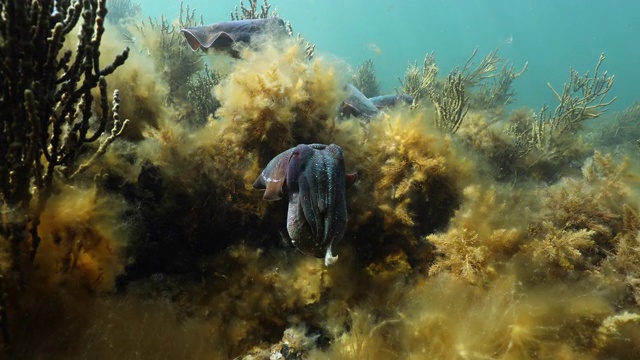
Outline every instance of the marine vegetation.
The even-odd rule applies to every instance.
[[[213,90],[216,85],[219,84],[223,77],[221,73],[211,69],[206,63],[202,71],[193,74],[186,83],[187,91],[187,96],[186,100],[192,107],[195,114],[185,118],[195,125],[204,125],[210,115],[211,117],[220,105],[218,101],[213,96]]]
[[[640,133],[637,123],[640,119],[640,101],[637,101],[627,108],[608,117],[602,121],[604,125],[602,136],[598,140],[602,145],[617,146],[627,143],[638,145],[638,140],[640,140]]]
[[[238,20],[265,19],[269,17],[277,17],[277,8],[271,15],[269,12],[272,6],[265,0],[261,6],[259,12],[257,6],[258,0],[249,0],[249,7],[245,7],[242,0],[240,2],[240,7],[242,14],[239,14],[238,10],[238,6],[235,6],[233,11],[231,13],[231,21]]]
[[[402,81],[415,106],[386,107],[370,119],[337,116],[348,96],[349,64],[321,53],[309,58],[306,47],[293,36],[260,38],[238,48],[239,56],[194,53],[177,30],[181,21],[126,22],[129,33],[109,24],[104,1],[0,1],[1,116],[0,127],[0,320],[3,358],[308,359],[540,359],[628,359],[640,353],[640,162],[619,148],[635,148],[633,135],[616,144],[615,131],[599,131],[609,125],[632,126],[632,110],[609,116],[620,123],[601,124],[615,89],[600,57],[594,73],[571,73],[564,91],[558,91],[557,111],[505,107],[515,94],[510,84],[522,74],[492,51],[476,67],[472,60],[439,78],[433,54]],[[262,14],[253,0],[241,16],[254,17]],[[182,72],[180,83],[168,69]]]
[[[245,7],[242,0],[240,2],[240,7],[242,14],[239,14],[237,5],[231,13],[231,21],[243,20],[266,19],[270,17],[277,18],[277,6],[272,13],[270,13],[271,5],[265,0],[261,6],[259,12],[257,6],[258,0],[249,0],[249,7]],[[299,44],[304,45],[306,55],[310,60],[313,56],[315,51],[315,45],[305,40],[299,32],[295,37]],[[295,35],[290,21],[286,21],[285,24],[287,31],[291,37]]]
[[[368,98],[376,97],[380,95],[380,83],[375,74],[374,64],[372,59],[367,59],[357,68],[352,76],[351,83],[358,89]]]
[[[562,93],[552,90],[559,101],[552,115],[545,104],[538,113],[524,108],[513,110],[506,119],[499,115],[505,108],[490,108],[479,111],[474,109],[466,117],[466,122],[462,123],[459,134],[461,138],[477,151],[482,152],[495,168],[498,179],[513,181],[526,181],[531,179],[549,181],[555,181],[568,172],[576,173],[579,166],[592,152],[591,147],[579,133],[585,121],[596,119],[605,113],[615,99],[605,100],[613,85],[614,77],[608,76],[606,71],[600,75],[600,69],[605,55],[600,55],[592,76],[588,71],[583,76],[571,68],[569,81],[564,85]],[[594,140],[597,136],[590,135]]]
[[[111,43],[126,42],[134,50],[130,56],[149,61],[147,67],[130,67],[123,76],[117,79],[119,88],[124,98],[132,97],[135,101],[135,116],[129,114],[134,109],[123,103],[123,113],[136,119],[124,133],[127,139],[140,139],[145,126],[150,125],[158,129],[158,123],[175,111],[179,112],[180,119],[194,126],[202,126],[210,115],[214,114],[219,104],[212,95],[214,86],[224,77],[225,69],[218,67],[214,69],[205,61],[203,55],[192,51],[184,45],[184,39],[178,30],[184,27],[202,25],[202,17],[197,16],[196,11],[181,3],[177,20],[170,21],[162,16],[158,19],[151,18],[144,20],[138,18],[127,23],[122,31],[109,33]],[[112,51],[110,44],[106,44],[104,51]],[[172,106],[164,106],[167,102]],[[158,81],[159,76],[163,81]],[[146,87],[147,91],[142,90]]]
[[[141,8],[140,4],[135,3],[131,0],[110,0],[109,3],[109,19],[112,23],[121,25],[127,22],[139,17],[141,14]]]
[[[513,81],[524,73],[528,67],[526,63],[520,72],[515,72],[513,65],[507,64],[503,65],[499,74],[496,71],[501,60],[497,55],[497,49],[490,52],[475,66],[474,60],[479,48],[476,48],[463,66],[454,68],[445,79],[437,79],[438,68],[435,63],[435,56],[433,52],[425,54],[422,69],[411,63],[405,72],[404,80],[400,79],[401,88],[397,92],[409,95],[413,98],[413,107],[416,107],[419,102],[428,99],[434,107],[436,114],[436,123],[438,127],[453,134],[457,131],[470,108],[482,111],[494,111],[502,109],[512,101],[515,95],[512,85]],[[490,85],[489,80],[494,80]]]
[[[487,80],[480,84],[480,90],[472,94],[473,97],[470,102],[472,107],[479,109],[490,109],[500,107],[511,104],[514,101],[516,94],[512,86],[514,80],[518,78],[524,74],[529,66],[527,62],[520,71],[516,71],[513,64],[505,63],[501,68],[500,73],[496,76],[489,77],[492,81],[491,84],[487,84]]]
[[[613,85],[615,76],[608,76],[607,72],[599,73],[600,67],[605,58],[601,53],[592,76],[588,72],[581,76],[576,70],[570,69],[570,81],[564,85],[562,93],[557,92],[550,84],[549,86],[558,100],[558,104],[553,113],[549,113],[548,105],[543,106],[536,117],[536,122],[532,134],[537,148],[548,154],[553,153],[563,153],[567,146],[562,144],[563,134],[568,133],[575,133],[585,120],[597,118],[603,114],[616,98],[605,101],[605,97]]]
[[[190,10],[189,6],[183,7],[181,2],[178,19],[173,23],[163,17],[156,19],[150,18],[146,21],[137,22],[128,28],[132,45],[138,48],[142,52],[150,54],[150,60],[154,62],[156,71],[161,72],[164,78],[168,79],[169,91],[167,100],[172,103],[176,103],[185,97],[187,83],[192,76],[204,68],[204,63],[201,56],[191,51],[183,45],[184,42],[179,30],[186,27],[202,25],[202,19],[196,19],[195,10]]]
[[[412,96],[416,103],[420,100],[429,96],[433,89],[438,71],[438,69],[435,63],[435,57],[434,53],[427,53],[424,58],[422,67],[418,67],[416,63],[409,65],[404,75],[404,80],[399,78],[399,81],[401,86],[398,92]]]
[[[104,31],[105,1],[78,1],[71,6],[66,1],[26,2],[1,1],[0,6],[2,21],[0,28],[2,93],[0,97],[0,112],[0,203],[2,215],[1,240],[10,244],[10,275],[2,285],[11,287],[30,283],[31,269],[41,256],[49,256],[38,251],[43,237],[40,226],[50,198],[61,190],[59,182],[73,179],[106,151],[110,143],[121,133],[126,121],[119,121],[119,97],[117,91],[113,95],[113,121],[109,117],[109,98],[106,78],[126,61],[129,50],[125,49],[105,66],[101,66],[99,49]],[[10,322],[19,320],[10,318],[8,306],[2,306],[2,321],[3,342],[6,346],[11,340]],[[67,36],[79,23],[80,29],[75,50],[62,50]],[[111,136],[101,137],[111,127]],[[6,290],[0,290],[3,305]],[[79,261],[74,257],[73,266]],[[88,160],[86,154],[93,154]]]
[[[468,110],[468,98],[465,92],[465,82],[462,73],[454,70],[443,83],[440,91],[434,91],[431,96],[436,113],[436,124],[439,128],[447,131],[453,134],[457,131]]]

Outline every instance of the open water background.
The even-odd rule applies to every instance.
[[[299,32],[310,41],[317,44],[316,53],[328,56],[335,56],[355,68],[368,58],[373,59],[383,92],[391,93],[399,86],[398,77],[402,77],[409,61],[421,63],[426,53],[434,51],[441,76],[445,76],[454,66],[462,66],[475,48],[479,47],[476,63],[491,50],[499,48],[499,57],[512,62],[519,70],[528,60],[530,69],[514,83],[518,96],[513,106],[527,106],[537,110],[545,102],[555,107],[553,95],[546,83],[551,83],[559,92],[568,80],[570,66],[582,73],[588,70],[593,71],[600,52],[607,56],[602,68],[617,76],[609,97],[617,96],[618,100],[611,106],[612,110],[622,110],[640,98],[640,2],[632,0],[483,0],[284,0],[271,0],[272,10],[277,6],[279,16],[291,22],[295,32]],[[188,5],[208,23],[230,20],[230,13],[239,0],[185,0],[183,5]],[[144,15],[154,17],[164,16],[170,20],[178,17],[180,0],[133,0],[141,5]]]

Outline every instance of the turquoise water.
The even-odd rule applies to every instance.
[[[569,68],[573,67],[581,73],[594,68],[600,53],[607,55],[602,69],[616,75],[616,81],[610,95],[619,97],[611,109],[618,110],[628,107],[639,98],[640,72],[638,68],[640,49],[637,39],[640,35],[640,2],[625,0],[601,1],[591,0],[530,0],[526,1],[492,0],[451,0],[445,1],[419,0],[274,0],[269,3],[278,7],[278,15],[292,23],[295,32],[299,32],[310,41],[317,44],[316,53],[338,57],[354,68],[368,58],[373,59],[384,92],[393,92],[405,70],[408,62],[421,61],[426,53],[434,51],[441,76],[445,75],[455,66],[463,65],[474,49],[479,46],[477,60],[497,47],[501,57],[512,62],[519,68],[528,60],[530,69],[513,84],[519,96],[515,105],[525,105],[537,109],[544,103],[555,104],[548,82],[558,89],[569,79]],[[205,23],[229,20],[229,14],[239,0],[192,0],[183,2],[203,16]],[[146,16],[176,18],[181,2],[177,0],[148,0],[139,2]]]

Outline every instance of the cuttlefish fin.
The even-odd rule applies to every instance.
[[[282,189],[285,183],[284,179],[272,182],[267,184],[263,199],[269,201],[275,201],[281,199],[283,196],[283,191]]]
[[[201,46],[199,41],[198,40],[191,32],[186,30],[186,29],[181,30],[181,31],[184,35],[186,40],[192,51],[197,51],[200,47]]]
[[[275,201],[281,199],[284,194],[284,188],[286,184],[287,173],[293,148],[280,154],[271,160],[253,184],[253,188],[258,189],[265,189],[265,192],[262,198],[268,201]]]
[[[271,201],[275,201],[281,199],[283,195],[283,186],[285,185],[286,173],[282,175],[276,172],[275,174],[271,173],[266,173],[266,168],[263,172],[254,183],[253,186],[254,189],[264,189],[265,191],[263,197],[264,200]],[[281,177],[271,177],[273,176],[283,176]]]
[[[199,48],[205,51],[213,46],[217,41],[221,46],[225,46],[234,42],[234,38],[229,33],[222,31],[216,31],[210,26],[204,26],[200,27],[193,27],[182,29],[181,31],[184,35],[189,45],[193,51],[197,51]]]

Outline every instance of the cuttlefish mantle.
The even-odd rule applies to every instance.
[[[343,238],[347,223],[346,190],[357,178],[356,174],[346,174],[342,149],[338,145],[310,144],[301,144],[281,153],[271,160],[253,184],[254,189],[265,189],[264,199],[271,201],[279,200],[286,195],[289,201],[287,219],[287,230],[293,245],[305,254],[324,259],[326,266],[333,264],[339,256],[333,256],[332,248]]]

